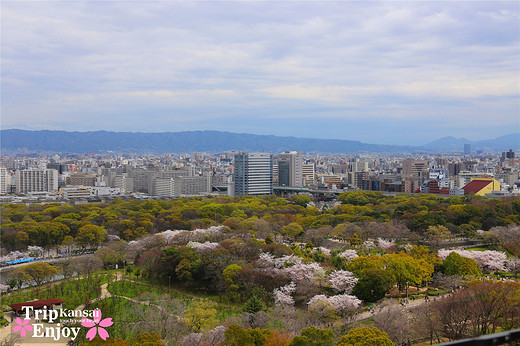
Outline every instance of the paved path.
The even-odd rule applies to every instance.
[[[367,311],[357,314],[352,318],[351,322],[359,321],[373,317],[379,314],[393,309],[406,310],[420,306],[426,304],[433,303],[433,297],[431,301],[426,301],[423,299],[418,299],[410,301],[408,304],[402,305],[396,301],[392,301],[389,305],[385,305],[381,307],[375,307],[373,312]],[[435,297],[436,300],[444,298],[448,296],[449,294],[439,296]]]

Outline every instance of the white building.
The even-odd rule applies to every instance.
[[[92,187],[90,186],[84,187],[86,186],[80,186],[76,187],[67,187],[61,188],[61,194],[64,199],[84,198],[89,197],[92,195]]]
[[[273,193],[273,168],[272,157],[270,153],[249,153],[241,152],[234,155],[234,192],[236,196],[253,195],[269,195]]]
[[[204,175],[202,176],[181,176],[174,179],[174,195],[177,196],[200,195],[208,194],[212,192],[211,175]]]
[[[6,168],[2,167],[0,167],[0,195],[4,195],[7,194],[8,190],[8,185],[9,185],[8,181],[10,177],[9,176]]]
[[[20,170],[16,172],[16,194],[23,194],[29,192],[52,192],[58,190],[58,171],[53,169],[29,169],[25,170]]]
[[[154,179],[153,184],[153,188],[152,195],[155,196],[163,196],[167,197],[175,195],[174,190],[174,179],[172,178],[168,178],[164,177],[166,178],[158,178]]]

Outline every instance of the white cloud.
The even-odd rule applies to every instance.
[[[471,114],[476,118],[485,118],[493,109],[502,108],[501,116],[509,121],[515,109],[510,99],[518,96],[519,54],[518,7],[512,3],[496,2],[387,2],[13,2],[2,2],[2,121],[4,125],[36,122],[58,127],[62,121],[88,128],[87,119],[107,120],[112,115],[114,125],[124,117],[126,124],[138,130],[149,124],[140,122],[139,113],[155,114],[157,121],[174,116],[181,121],[183,114],[211,120],[220,119],[223,129],[241,121],[243,128],[251,128],[250,119],[286,118],[313,118],[318,112],[323,119],[356,118],[398,120],[424,118],[436,113]],[[134,114],[132,124],[127,114]]]

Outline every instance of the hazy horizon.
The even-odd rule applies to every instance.
[[[113,131],[100,129],[96,130],[88,130],[82,131],[66,130],[46,129],[44,130],[27,130],[25,131],[54,131],[77,132],[81,133],[92,132],[99,132],[106,131],[104,132],[127,133],[139,133],[152,134],[165,133],[188,132],[198,132],[211,131],[226,132],[234,134],[247,135],[275,136],[278,137],[288,137],[306,139],[331,140],[358,140],[346,138],[330,138],[308,137],[289,136],[269,134],[259,134],[243,132],[236,132],[216,130],[197,130],[175,131],[156,131],[152,132],[148,131]],[[471,138],[467,138],[451,136],[443,136],[427,142],[413,145],[411,144],[404,144],[411,146],[420,146],[427,145],[431,143],[445,138],[450,137],[460,140],[464,139],[469,143],[477,142],[480,140],[475,140]],[[367,144],[386,145],[400,145],[402,144],[388,143],[382,143],[370,142],[359,140],[359,142]],[[511,135],[520,134],[520,133],[509,133],[499,136],[491,138],[485,138],[482,140],[493,140],[502,137]],[[10,129],[1,129],[4,130],[24,130],[26,129],[8,128]]]
[[[517,1],[315,2],[137,2],[27,2],[1,1],[1,90],[1,129],[142,132],[170,132],[208,130],[305,138],[344,139],[376,144],[423,145],[446,136],[478,141],[520,132],[520,105],[519,100],[520,50],[519,7]]]

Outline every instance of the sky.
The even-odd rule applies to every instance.
[[[410,1],[135,1],[1,1],[1,129],[156,132],[207,130],[313,138],[351,139],[368,143],[421,145],[445,136],[463,137],[472,140],[489,139],[520,131],[520,1]]]

